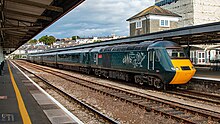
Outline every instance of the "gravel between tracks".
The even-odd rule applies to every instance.
[[[131,105],[133,104],[123,102],[117,99],[110,97],[106,97],[106,96],[99,93],[93,91],[89,89],[65,80],[57,77],[53,75],[43,72],[37,70],[32,68],[29,68],[30,69],[40,76],[41,76],[46,79],[54,85],[75,97],[76,97],[86,103],[94,107],[98,110],[107,115],[119,121],[123,124],[129,124],[127,123],[134,124],[153,124],[151,123],[158,124],[170,124],[177,123],[176,121],[159,115],[155,115],[155,113],[151,112],[147,112],[137,106]],[[71,111],[77,108],[73,105],[69,101],[55,93],[52,93],[52,96],[60,102]],[[85,120],[91,120],[89,119],[85,119],[84,114],[80,114],[75,112],[73,112],[77,117],[85,123],[90,123]],[[48,93],[53,92],[55,91],[47,90]],[[28,68],[26,64],[22,66],[24,66]],[[96,123],[95,121],[90,124],[92,124]],[[82,77],[85,75],[81,75]],[[92,78],[86,77],[90,79]]]
[[[99,120],[95,117],[93,115],[89,115],[88,112],[87,112],[83,110],[82,109],[77,103],[73,102],[72,102],[68,100],[64,97],[52,89],[51,89],[46,85],[42,82],[39,82],[39,80],[34,79],[35,83],[36,81],[40,87],[41,87],[48,93],[53,97],[56,99],[63,105],[71,112],[75,115],[77,115],[84,123],[89,124],[98,124],[102,122],[103,122],[103,120]]]
[[[138,107],[134,107],[134,106],[128,103],[123,102],[117,99],[115,99],[111,97],[106,97],[106,96],[89,89],[65,80],[60,78],[55,78],[57,77],[50,74],[42,73],[40,71],[39,75],[47,79],[51,84],[55,85],[60,89],[64,90],[68,93],[89,104],[93,106],[100,111],[115,119],[120,121],[122,123],[129,123],[138,124],[136,123],[143,124],[150,124],[154,123],[167,124],[175,123],[173,120],[164,118],[159,115],[155,115],[154,113],[144,111]]]
[[[165,124],[168,123],[177,123],[173,120],[169,119],[159,116],[161,115],[156,115],[153,113],[144,111],[138,107],[134,107],[134,106],[127,103],[121,102],[120,100],[105,96],[90,90],[86,88],[84,88],[71,82],[69,82],[63,79],[57,78],[57,77],[50,74],[40,72],[40,73],[36,70],[35,70],[39,75],[45,78],[52,83],[57,86],[59,86],[59,88],[64,90],[76,97],[91,105],[95,107],[99,110],[115,119],[120,121],[122,123],[138,123],[142,124],[161,123]],[[130,89],[131,88],[134,90],[140,90],[143,92],[151,93],[153,94],[157,93],[158,95],[157,91],[153,91],[149,90],[145,91],[134,87],[131,87],[127,85],[115,83],[114,81],[105,80],[98,78],[93,77],[84,75],[82,74],[69,72],[67,71],[59,70],[59,71],[70,74],[71,75],[76,76],[80,78],[89,79],[90,81],[94,81],[102,83],[113,84],[118,86],[122,86]],[[164,96],[164,94],[163,93],[159,93],[159,95]],[[172,99],[174,98],[170,98],[168,99]],[[203,106],[206,107],[206,105]]]

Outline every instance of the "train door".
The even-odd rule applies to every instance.
[[[165,86],[159,77],[160,77],[160,76],[163,72],[162,73],[162,68],[160,62],[161,55],[158,50],[149,50],[148,53],[148,70],[149,74],[153,74],[153,76],[151,75],[148,76],[148,85],[156,87],[157,89],[161,89],[166,87]]]
[[[148,53],[148,70],[151,72],[156,73],[154,72],[159,73],[161,71],[162,67],[160,62],[161,60],[160,59],[162,55],[161,54],[158,50],[150,50]]]
[[[154,62],[155,58],[155,51],[153,50],[149,50],[148,53],[148,70],[150,71],[154,71],[155,69],[155,60]]]
[[[55,54],[55,65],[58,69],[58,62],[57,64],[58,54]]]
[[[103,64],[102,62],[103,66],[104,67],[111,68],[111,55],[107,53],[108,54],[104,54],[103,59]]]
[[[89,53],[85,53],[84,52],[83,57],[84,64],[89,64],[89,59],[90,61],[89,57]]]
[[[93,59],[92,57],[93,60],[93,63],[96,65],[98,65],[98,53],[94,53],[93,55]]]

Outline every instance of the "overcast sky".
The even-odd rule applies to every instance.
[[[56,37],[57,38],[66,38],[77,35],[82,37],[95,36],[107,36],[113,34],[115,34],[121,36],[128,36],[129,32],[129,25],[127,21],[125,20],[136,14],[142,10],[152,5],[153,5],[155,0],[86,0],[83,3],[63,17],[58,21],[45,30],[35,37],[35,38],[39,39],[42,36],[47,35],[51,35]]]

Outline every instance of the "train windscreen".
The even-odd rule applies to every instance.
[[[167,49],[167,51],[171,59],[182,58],[187,58],[186,54],[184,53],[183,49]]]

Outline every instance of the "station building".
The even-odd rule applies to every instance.
[[[145,34],[156,32],[166,30],[178,28],[178,22],[181,17],[181,16],[170,11],[155,5],[145,9],[137,14],[126,20],[129,21],[130,29],[130,36],[133,36]]]

